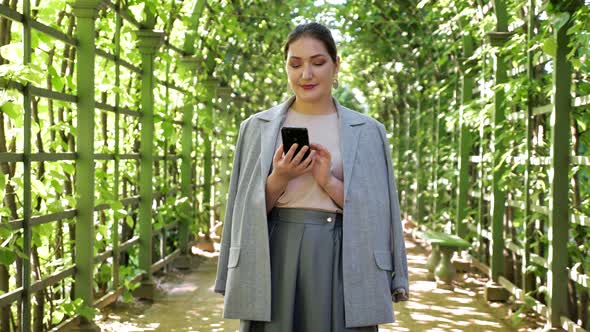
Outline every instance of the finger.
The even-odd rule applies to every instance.
[[[297,147],[298,143],[294,143],[286,154],[285,157],[288,161],[291,161]]]
[[[316,153],[316,151],[312,150],[307,158],[300,162],[299,166],[303,169],[307,169],[312,162],[314,161]]]
[[[312,149],[317,150],[321,150],[323,148],[320,144],[312,143],[310,144]]]
[[[315,158],[311,160],[307,166],[305,170],[305,172],[311,171],[314,167],[315,163],[316,165],[316,160]]]
[[[300,170],[302,173],[305,173],[313,169],[313,167],[315,163],[315,159],[312,159],[308,162],[304,161],[299,165],[304,167]]]
[[[306,152],[309,148],[306,144],[305,147],[304,145],[293,159],[292,162],[294,162],[297,164],[299,164]]]
[[[329,153],[329,152],[323,145],[314,143],[313,145],[312,143],[312,147],[316,150],[322,155],[330,154]]]
[[[314,143],[314,145],[315,145],[317,149],[322,150],[326,150],[325,146],[322,146],[324,145],[318,143]]]
[[[321,145],[320,144],[321,148],[322,156],[323,156],[329,159],[331,158],[331,154],[330,152],[325,146]]]
[[[275,152],[273,159],[273,161],[277,162],[280,161],[281,158],[283,153],[283,144],[281,144]]]

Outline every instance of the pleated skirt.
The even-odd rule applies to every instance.
[[[240,332],[339,332],[343,331],[378,332],[378,325],[363,327],[345,328],[345,319],[342,274],[342,214],[299,208],[278,208],[274,207],[269,216],[269,230],[272,292],[271,301],[271,322],[244,320],[240,320]]]

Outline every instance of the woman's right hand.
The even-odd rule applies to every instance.
[[[284,192],[289,181],[294,178],[307,172],[312,171],[314,164],[316,151],[312,149],[309,155],[305,160],[301,160],[309,147],[305,146],[294,156],[297,145],[295,143],[283,157],[283,145],[281,144],[275,153],[272,161],[273,169],[266,182],[265,192],[266,196],[266,210],[267,214],[271,211],[279,197]]]
[[[283,144],[280,145],[276,151],[273,158],[273,169],[272,173],[277,177],[286,181],[288,181],[294,178],[312,170],[314,163],[316,150],[312,150],[306,159],[302,160],[305,153],[309,148],[309,146],[305,146],[294,156],[298,144],[294,143],[283,158]]]

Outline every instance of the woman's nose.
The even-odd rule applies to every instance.
[[[307,80],[307,79],[311,79],[312,75],[312,66],[310,65],[304,65],[303,71],[302,74],[302,79]]]

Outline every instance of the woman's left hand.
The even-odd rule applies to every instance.
[[[316,151],[315,158],[314,160],[315,164],[312,169],[312,173],[317,183],[323,188],[328,184],[332,176],[331,171],[331,154],[323,145],[311,143],[310,145],[311,149]]]

